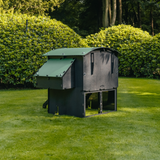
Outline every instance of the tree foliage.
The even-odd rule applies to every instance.
[[[124,24],[130,25],[141,28],[147,31],[153,35],[159,33],[160,29],[160,19],[159,21],[160,13],[160,0],[119,0],[0,0],[0,11],[24,13],[32,15],[40,15],[47,14],[53,18],[55,18],[61,21],[66,24],[73,29],[79,34],[83,36],[86,36],[93,33],[99,32],[102,27],[105,28],[113,25]]]
[[[127,24],[131,24],[132,26],[142,28],[143,30],[147,30],[150,34],[154,35],[155,33],[159,33],[160,27],[160,23],[159,19],[160,13],[160,0],[137,0],[133,1],[129,0],[123,0],[123,23]]]
[[[46,11],[51,10],[53,11],[55,7],[59,7],[61,3],[62,3],[66,0],[0,0],[1,11],[2,9],[7,12],[10,11],[18,13],[28,14],[33,15],[41,15],[45,14]]]
[[[60,7],[55,9],[55,11],[51,12],[50,10],[49,14],[51,17],[61,21],[66,24],[70,27],[74,29],[77,33],[83,36],[90,35],[88,34],[94,33],[99,31],[99,27],[100,29],[102,26],[102,1],[92,0],[68,0],[63,3],[62,3]]]

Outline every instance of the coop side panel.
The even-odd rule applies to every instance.
[[[66,101],[67,101],[68,106],[67,107],[67,113],[68,115],[72,115],[80,117],[84,117],[85,116],[84,105],[84,98],[82,90],[83,90],[83,58],[82,56],[73,57],[75,58],[74,66],[75,64],[74,68],[75,68],[74,74],[75,72],[74,81],[74,88],[69,91],[69,89],[67,94],[69,95],[69,96]]]
[[[84,73],[83,80],[83,90],[86,91],[94,91],[99,90],[112,89],[113,87],[112,83],[111,66],[111,53],[107,52],[94,51],[88,54],[84,57],[83,69]],[[92,57],[91,56],[93,52],[94,56],[94,60],[92,60]],[[92,61],[94,62],[93,63],[95,64],[92,64]]]
[[[83,89],[83,57],[76,57],[75,65],[74,88],[70,89],[58,90],[53,89],[49,89],[48,100],[49,100],[48,105],[48,112],[54,114],[58,105],[59,108],[59,114],[62,115],[64,114],[69,115],[81,117],[84,117],[85,115],[84,102],[84,96],[82,91]]]
[[[54,114],[55,114],[58,109],[59,115],[68,115],[80,117],[84,117],[85,116],[84,105],[84,97],[82,93],[79,89],[73,89],[61,90],[57,90],[49,89],[48,96],[48,112]]]
[[[73,63],[72,65],[68,70],[63,77],[63,89],[69,89],[74,88],[75,84],[75,66]]]
[[[37,86],[35,87],[41,88],[45,88],[45,89],[49,88],[56,89],[62,89],[62,78],[48,77],[37,77]]]
[[[117,88],[118,86],[118,59],[114,54],[112,58],[114,59],[112,60],[113,64],[112,62],[113,68],[111,76],[111,80],[112,78],[111,84],[113,88]]]

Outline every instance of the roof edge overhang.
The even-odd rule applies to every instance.
[[[92,51],[96,50],[107,51],[105,52],[110,51],[115,55],[118,56],[120,53],[118,51],[111,48],[105,47],[98,47],[96,48]]]
[[[52,50],[44,54],[43,56],[48,56],[46,57],[53,56],[84,56],[90,52],[97,50],[106,51],[110,51],[117,56],[120,54],[119,52],[113,49],[105,47],[96,47],[92,48],[63,48]]]

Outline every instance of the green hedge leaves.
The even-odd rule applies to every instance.
[[[143,31],[140,29],[127,25],[120,25],[111,27],[102,30],[98,33],[90,35],[86,37],[86,41],[90,47],[107,47],[115,49],[120,52],[119,59],[119,75],[125,76],[146,77],[152,78],[156,78],[160,77],[160,34],[157,35],[153,37],[147,32]]]
[[[46,57],[41,56],[45,53],[53,49],[65,47],[66,48],[93,47],[107,47],[115,49],[120,52],[119,59],[119,75],[126,76],[144,77],[155,78],[160,78],[160,33],[153,37],[147,32],[141,30],[128,25],[123,25],[113,26],[102,30],[98,33],[87,36],[86,39],[83,39],[71,29],[69,27],[54,19],[51,20],[49,17],[39,17],[24,15],[2,14],[4,15],[0,15],[0,84],[23,85],[29,84],[33,85],[36,81],[33,77],[34,73],[43,65],[46,60]],[[26,20],[28,20],[28,25],[26,31]]]
[[[46,60],[46,57],[41,56],[52,49],[60,48],[64,47],[68,48],[77,47],[89,47],[80,36],[67,26],[59,22],[54,19],[52,20],[46,17],[37,17],[25,15],[9,15],[5,14],[0,16],[0,74],[0,83],[5,84],[10,84],[14,85],[21,84],[23,85],[28,83],[35,84],[35,80],[32,75],[43,65]],[[28,21],[27,32],[26,29],[26,19]]]

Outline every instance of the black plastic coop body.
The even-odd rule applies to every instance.
[[[43,65],[35,75],[37,80],[37,88],[44,88],[48,89],[48,112],[55,114],[58,109],[59,115],[69,115],[81,117],[86,117],[88,109],[94,109],[100,114],[106,111],[117,111],[117,98],[118,76],[118,57],[117,59],[118,52],[109,48],[100,47],[98,48],[65,48],[52,50],[45,54],[48,58],[47,62]]]

